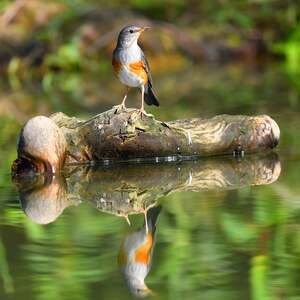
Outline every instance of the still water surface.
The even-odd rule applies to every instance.
[[[291,94],[291,90],[281,91],[275,102],[270,86],[279,87],[276,82],[263,84],[251,94],[263,97],[263,101],[252,111],[269,113],[278,121],[282,132],[281,144],[275,154],[249,155],[239,159],[228,157],[205,159],[194,162],[133,166],[87,168],[83,167],[67,170],[59,177],[49,178],[37,177],[28,182],[13,183],[9,171],[9,164],[1,169],[0,184],[0,300],[17,299],[57,300],[66,299],[130,299],[150,293],[154,299],[299,299],[300,295],[300,193],[299,176],[300,164],[299,133],[300,125],[298,107],[281,98]],[[138,247],[141,240],[148,243],[144,253],[139,255],[138,261],[147,265],[146,270],[130,273],[145,278],[145,287],[131,280],[124,273],[125,258],[131,247]],[[236,83],[224,87],[226,92],[218,90],[213,94],[208,94],[208,88],[201,90],[214,100],[224,92],[236,95],[234,112],[251,112],[252,106],[245,100],[249,94],[238,89],[235,94]],[[206,112],[221,112],[221,107],[204,105]],[[153,210],[156,223],[156,231],[150,221]],[[148,212],[148,234],[143,220]],[[180,107],[180,102],[174,109],[176,115]],[[231,111],[231,104],[227,101],[227,109]],[[124,250],[125,241],[130,245]],[[151,241],[145,238],[151,234]]]

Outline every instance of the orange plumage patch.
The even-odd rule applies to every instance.
[[[122,66],[121,62],[115,59],[113,59],[112,62],[113,68],[116,74],[118,75],[122,67]]]
[[[128,65],[130,70],[130,71],[134,73],[143,79],[144,83],[145,84],[146,84],[148,80],[147,71],[146,73],[146,68],[143,61],[137,61],[139,62],[132,63]]]
[[[150,252],[152,247],[153,239],[151,234],[148,234],[147,239],[145,244],[144,244],[136,250],[135,257],[135,262],[140,263],[147,264],[145,265],[149,264],[150,260]]]

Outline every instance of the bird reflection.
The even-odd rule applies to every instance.
[[[155,239],[155,235],[157,220],[161,210],[161,206],[156,206],[150,208],[146,213],[144,225],[141,229],[130,233],[125,237],[121,245],[118,257],[118,264],[130,291],[137,297],[145,297],[153,293],[147,286],[144,281],[151,268],[153,251]]]

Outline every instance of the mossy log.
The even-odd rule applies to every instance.
[[[13,166],[13,171],[18,173],[30,169],[36,172],[48,172],[56,173],[66,164],[93,162],[107,162],[123,160],[133,160],[137,161],[147,159],[159,161],[164,159],[171,160],[179,160],[192,157],[198,157],[225,154],[258,152],[273,148],[278,144],[280,133],[279,127],[274,120],[267,116],[220,115],[212,118],[204,119],[199,118],[166,122],[157,121],[152,117],[141,115],[137,109],[129,109],[117,112],[114,108],[94,117],[87,121],[69,117],[62,113],[57,113],[49,117],[39,116],[30,119],[24,126],[21,132],[18,147],[18,157]]]
[[[143,213],[149,208],[155,205],[160,198],[174,192],[189,191],[199,192],[209,190],[225,191],[252,185],[260,185],[269,184],[277,180],[281,171],[281,164],[275,152],[256,155],[250,155],[241,159],[232,157],[220,158],[205,158],[198,161],[165,164],[125,165],[99,167],[79,166],[70,166],[64,169],[64,173],[58,176],[50,174],[43,174],[31,176],[18,176],[14,178],[19,190],[21,205],[27,216],[35,222],[43,224],[53,222],[63,211],[66,207],[79,204],[86,201],[100,211],[127,218],[131,214]]]

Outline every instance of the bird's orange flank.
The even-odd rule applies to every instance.
[[[145,66],[143,61],[137,61],[139,62],[131,63],[128,65],[131,72],[135,73],[138,76],[143,79],[144,85],[147,83],[148,79],[148,77]]]
[[[116,74],[117,75],[118,75],[122,67],[122,66],[121,62],[115,59],[113,59],[112,62],[113,67],[114,71]]]
[[[150,252],[152,247],[153,239],[151,234],[149,233],[146,240],[145,244],[144,244],[136,250],[135,257],[135,261],[138,263],[142,263],[148,265],[150,261]]]

